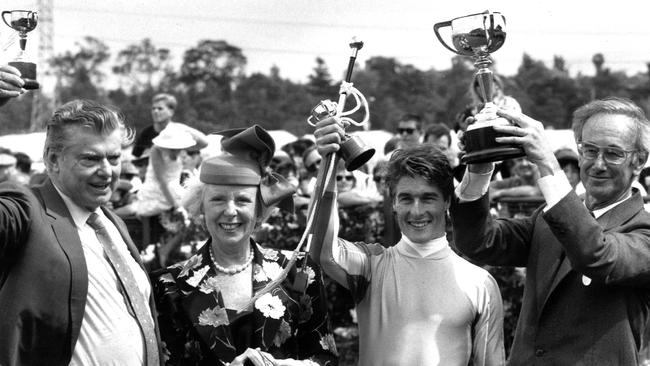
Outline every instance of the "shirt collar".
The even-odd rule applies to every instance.
[[[438,253],[448,247],[449,244],[447,240],[446,235],[431,240],[424,243],[415,243],[409,239],[403,234],[401,240],[419,254],[422,258]]]
[[[595,218],[598,218],[603,215],[610,210],[627,200],[633,195],[630,191],[625,198],[603,208],[599,209],[592,210],[592,212]]]
[[[76,204],[71,198],[66,195],[54,184],[55,188],[62,198],[68,209],[77,228],[83,228],[86,224],[88,219],[92,212]],[[98,213],[102,211],[98,208],[94,211]]]

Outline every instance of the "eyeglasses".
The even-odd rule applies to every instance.
[[[589,143],[581,142],[578,145],[578,151],[583,158],[589,160],[596,160],[601,153],[604,161],[610,164],[616,165],[621,164],[627,159],[629,153],[635,152],[638,150],[626,150],[615,147],[604,147]]]
[[[350,175],[345,175],[347,176],[336,176],[336,181],[339,182],[343,180],[344,179],[348,181],[352,181],[354,180],[354,176]]]
[[[409,134],[409,135],[414,133],[415,132],[415,128],[397,128],[398,134]]]
[[[386,179],[384,178],[386,177],[380,176],[374,176],[373,179],[375,183],[378,183]]]

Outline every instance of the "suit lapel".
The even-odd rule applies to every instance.
[[[620,226],[624,222],[628,220],[643,209],[643,199],[637,191],[631,198],[608,211],[597,219],[598,222],[605,232]],[[569,260],[565,255],[564,250],[553,236],[552,241],[558,244],[560,251],[559,256],[556,251],[552,251],[549,255],[553,258],[557,258],[559,265],[556,272],[552,277],[551,285],[548,291],[544,292],[543,282],[540,281],[537,289],[538,295],[542,295],[543,300],[538,308],[538,314],[541,314],[541,310],[552,293],[562,280],[571,272],[572,268]],[[545,250],[543,247],[539,250]]]
[[[538,310],[537,314],[541,314],[541,310],[557,281],[565,275],[565,266],[568,262],[565,257],[564,250],[560,244],[553,235],[547,235],[537,239],[538,245],[537,249],[540,253],[538,256],[538,262],[536,268],[537,284],[535,288],[537,301],[536,300]],[[546,222],[540,216],[537,224],[547,226]],[[547,233],[551,231],[547,227],[538,233]]]
[[[74,349],[74,344],[78,338],[85,308],[88,286],[88,276],[85,258],[79,236],[74,222],[63,200],[49,178],[43,185],[33,188],[36,194],[42,198],[46,213],[54,234],[59,245],[67,257],[70,266],[71,282],[70,301],[72,326],[71,349]]]

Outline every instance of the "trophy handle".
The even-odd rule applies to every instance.
[[[3,11],[1,14],[3,22],[8,26],[11,28],[13,28],[6,20],[5,15],[7,14],[11,14],[11,11]]]
[[[451,21],[444,21],[446,22],[442,22],[434,24],[434,32],[436,36],[443,46],[449,50],[455,53],[460,55],[460,53],[451,47],[447,45],[447,44],[442,38],[440,35],[438,30],[443,27],[446,27],[451,26]]]

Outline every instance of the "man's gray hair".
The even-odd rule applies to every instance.
[[[579,142],[582,140],[582,131],[587,120],[593,116],[599,114],[625,115],[633,120],[635,124],[635,135],[636,137],[635,146],[639,151],[650,152],[650,122],[642,109],[629,99],[614,97],[610,97],[600,100],[595,100],[577,109],[573,115],[573,123],[572,127],[576,141]]]
[[[122,146],[125,147],[132,143],[134,136],[133,130],[126,126],[124,122],[124,117],[116,107],[105,105],[89,100],[84,100],[80,99],[71,101],[63,105],[55,111],[52,117],[48,122],[46,126],[46,138],[43,153],[44,161],[48,162],[47,156],[51,152],[60,152],[66,147],[74,143],[74,136],[68,136],[67,130],[72,127],[81,127],[86,128],[102,136],[107,136],[117,129],[123,131],[123,137]]]

